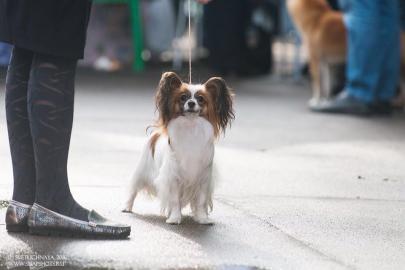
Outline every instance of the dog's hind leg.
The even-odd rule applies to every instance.
[[[126,202],[125,203],[124,210],[123,208],[122,212],[132,212],[134,201],[138,193],[142,188],[143,186],[143,182],[142,180],[136,172],[132,179],[131,184],[130,191]]]
[[[148,173],[148,168],[151,162],[153,162],[153,158],[151,156],[150,149],[148,145],[143,149],[143,152],[141,158],[134,174],[130,182],[128,197],[124,207],[123,212],[132,212],[133,204],[138,192],[143,189],[147,185]]]

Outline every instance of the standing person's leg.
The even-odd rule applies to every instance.
[[[94,211],[89,211],[80,206],[74,199],[70,191],[67,172],[67,165],[74,110],[74,86],[77,60],[51,56],[35,53],[33,59],[28,87],[28,113],[33,143],[36,173],[36,195],[35,202],[28,213],[27,224],[30,233],[42,235],[54,235],[88,237],[125,238],[129,236],[131,230],[130,226],[116,223],[106,219]]]
[[[74,85],[77,60],[50,56],[39,54],[35,54],[32,66],[29,84],[28,103],[29,118],[33,140],[36,165],[36,178],[37,182],[36,191],[36,203],[44,207],[66,216],[87,221],[88,217],[88,211],[76,203],[70,191],[67,173],[67,165],[73,117],[74,103]]]
[[[8,131],[13,168],[14,184],[13,194],[12,199],[26,205],[32,205],[35,199],[35,189],[36,181],[35,164],[32,140],[28,116],[27,105],[27,96],[29,76],[33,57],[33,53],[24,49],[14,48],[8,69],[6,83],[6,114]]]

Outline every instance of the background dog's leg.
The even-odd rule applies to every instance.
[[[331,72],[329,64],[325,61],[323,59],[320,63],[320,84],[321,90],[320,88],[321,96],[322,98],[326,98],[327,99],[331,98],[331,93],[332,83]]]
[[[319,58],[315,53],[311,53],[310,55],[309,60],[310,70],[312,82],[312,85],[313,95],[309,103],[310,106],[314,105],[314,106],[320,101],[321,97],[321,88],[320,73],[320,69]],[[310,50],[310,52],[314,51]]]

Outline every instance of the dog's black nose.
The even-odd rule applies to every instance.
[[[188,107],[191,109],[195,107],[196,103],[193,101],[189,101],[188,103]]]

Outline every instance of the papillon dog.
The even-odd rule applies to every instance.
[[[214,143],[235,117],[233,107],[233,93],[222,78],[215,77],[210,79],[204,84],[195,85],[182,82],[178,75],[172,72],[167,72],[162,75],[155,99],[159,117],[154,129],[144,149],[138,165],[131,182],[129,197],[125,206],[124,212],[131,212],[135,198],[140,191],[144,190],[160,199],[162,212],[167,216],[166,222],[170,224],[180,224],[182,220],[182,208],[190,205],[194,220],[201,224],[213,224],[208,215],[213,207],[213,191],[214,187],[213,174]]]

